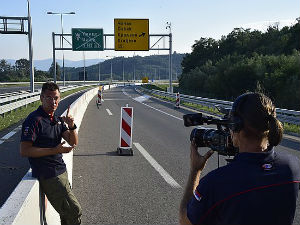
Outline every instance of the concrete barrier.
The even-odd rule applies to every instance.
[[[37,179],[31,177],[31,169],[30,169],[15,189],[11,195],[0,209],[0,225],[33,225],[37,224],[42,225],[47,224],[49,225],[60,224],[60,219],[58,214],[47,200],[44,195],[41,191]],[[70,114],[73,116],[79,131],[83,116],[89,103],[98,92],[98,87],[88,91],[84,94],[73,103],[70,108]],[[64,162],[66,163],[70,184],[72,185],[73,156],[73,155],[73,151],[63,155]],[[104,86],[104,90],[108,90],[108,85]],[[110,88],[116,87],[116,85],[111,85]],[[62,115],[66,115],[66,111],[62,114]]]

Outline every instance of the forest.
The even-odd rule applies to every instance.
[[[257,30],[251,31],[250,29],[236,28],[226,36],[222,36],[221,40],[217,40],[210,38],[200,38],[192,47],[192,52],[184,57],[182,63],[182,73],[179,79],[179,91],[186,94],[232,101],[239,95],[247,91],[261,91],[268,95],[275,103],[277,107],[298,110],[300,109],[300,59],[299,55],[300,37],[300,26],[298,22],[295,25],[279,29],[277,25],[269,26],[265,33]]]
[[[145,76],[149,77],[149,80],[169,79],[169,55],[152,55],[143,57],[142,56],[128,57],[117,57],[110,59],[108,59],[100,63],[100,68],[101,80],[109,80],[111,76],[111,66],[112,68],[112,74],[113,80],[123,80],[123,67],[124,69],[124,79],[127,80],[134,80],[132,79],[140,80]],[[16,60],[15,64],[11,65],[3,58],[0,62],[0,82],[19,81],[29,81],[29,61],[26,59],[22,59]],[[81,65],[80,67],[65,67],[65,71],[66,81],[71,80],[83,80],[83,73],[84,69]],[[173,79],[176,80],[178,76],[182,73],[181,64],[183,58],[185,54],[177,54],[175,51],[172,55],[172,61]],[[53,62],[48,71],[42,71],[35,69],[35,81],[44,81],[53,79]],[[98,81],[99,77],[99,63],[85,68],[86,74],[86,80]],[[57,80],[62,80],[62,66],[56,63],[57,70],[56,72]]]

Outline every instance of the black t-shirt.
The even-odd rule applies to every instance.
[[[41,148],[52,148],[56,146],[61,143],[62,135],[68,129],[64,123],[61,117],[57,117],[55,113],[52,119],[40,106],[38,109],[28,115],[22,126],[21,142],[26,141],[32,141],[33,146]],[[49,178],[57,176],[61,174],[66,171],[66,166],[62,158],[62,154],[57,154],[53,155],[34,158],[28,157],[32,170],[32,176],[38,178]]]
[[[260,224],[265,225],[270,224],[274,225],[276,224],[281,225],[292,224],[294,218],[299,188],[300,174],[300,163],[297,157],[287,154],[278,153],[272,149],[266,152],[256,153],[239,153],[230,164],[219,168],[209,173],[200,180],[193,197],[188,204],[187,209],[187,215],[192,224],[234,225],[236,224],[245,225],[251,225]]]

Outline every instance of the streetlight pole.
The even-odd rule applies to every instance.
[[[110,57],[111,59],[110,58],[111,62],[111,84],[113,80],[112,71],[112,59],[115,57],[111,56],[107,56],[105,57]]]
[[[123,77],[123,83],[125,87],[124,73],[124,55],[123,57],[122,63]]]
[[[135,84],[135,78],[136,80],[135,73],[135,53],[134,51],[133,62],[134,60],[133,65],[134,69],[133,67],[134,71],[133,72],[133,79]]]
[[[62,57],[63,63],[62,61],[63,67],[63,86],[65,86],[65,74],[64,59],[63,42],[63,15],[73,15],[76,13],[74,12],[69,12],[65,13],[67,12],[62,13],[52,12],[47,12],[47,14],[54,15],[60,15],[61,27],[61,31],[60,46],[62,49]],[[54,63],[56,63],[55,61]]]
[[[100,86],[101,78],[101,63],[99,60],[98,73],[99,84]]]

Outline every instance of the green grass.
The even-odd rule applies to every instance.
[[[17,87],[22,86],[28,86],[31,84],[0,84],[0,88],[3,87],[10,87],[19,86]]]
[[[169,86],[169,84],[145,84],[141,86],[150,90],[153,89],[163,91],[167,91],[167,89]],[[173,85],[173,87],[174,89],[178,87],[178,85]]]
[[[284,126],[284,131],[292,133],[295,133],[300,134],[300,126],[292,124],[285,123],[283,124]]]
[[[40,104],[41,104],[40,101],[38,101],[28,105],[17,109],[13,111],[6,113],[5,113],[4,117],[2,116],[0,116],[0,131],[10,127],[18,123],[22,120],[26,118],[28,115],[28,114],[37,109]],[[90,88],[93,86],[89,86],[87,87],[82,87],[78,88],[68,91],[61,93],[61,98],[63,98],[71,94],[84,89]]]

